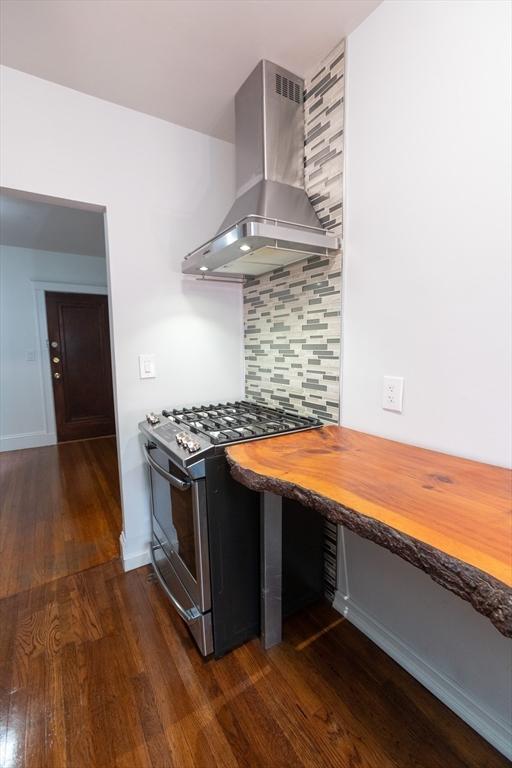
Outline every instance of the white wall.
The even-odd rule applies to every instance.
[[[147,410],[205,400],[237,398],[243,393],[241,292],[238,286],[212,285],[181,277],[180,262],[185,253],[205,240],[217,228],[234,196],[233,145],[4,67],[1,72],[1,183],[8,187],[106,206],[108,238],[108,266],[115,362],[115,390],[125,536],[123,542],[125,563],[132,567],[147,561],[147,542],[149,538],[149,512],[146,479],[136,426]],[[157,379],[138,380],[138,353],[156,353]]]
[[[48,252],[9,246],[0,246],[0,451],[48,445],[56,442],[55,425],[49,417],[45,405],[45,380],[47,369],[41,356],[36,300],[36,288],[39,283],[70,283],[76,285],[106,286],[107,280],[105,259],[101,257]]]
[[[347,45],[345,258],[342,423],[348,427],[500,465],[510,465],[512,444],[511,315],[511,94],[510,6],[508,2],[419,1],[382,3],[350,36]],[[394,556],[347,533],[346,554],[349,599],[342,599],[346,585],[341,583],[337,604],[353,620],[499,747],[506,748],[510,719],[510,643],[467,605]],[[401,415],[381,410],[382,377],[386,374],[405,376],[404,410]],[[341,553],[340,574],[345,572]]]
[[[347,56],[346,191],[343,423],[397,439],[496,464],[512,466],[512,323],[511,222],[510,3],[451,0],[383,3],[350,37]],[[381,409],[382,376],[386,374],[405,376],[404,413],[399,415]]]

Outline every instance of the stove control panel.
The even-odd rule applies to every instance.
[[[191,433],[187,432],[181,432],[176,435],[175,439],[178,444],[179,445],[190,453],[193,453],[200,450],[201,446],[199,442],[196,441]]]

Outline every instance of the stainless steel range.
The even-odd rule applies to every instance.
[[[138,426],[145,439],[143,448],[150,472],[152,517],[152,560],[155,572],[170,601],[189,628],[202,654],[220,656],[259,632],[259,499],[257,494],[231,479],[223,448],[233,443],[319,427],[319,420],[245,401],[232,403],[164,410],[160,416],[150,413]],[[307,542],[308,549],[317,542],[321,560],[322,534],[316,515],[310,527],[302,518],[300,536],[293,530],[288,538],[290,563],[300,559],[301,542]],[[311,591],[310,578],[289,579],[290,611],[298,596],[307,597],[308,591],[321,592],[321,574]]]

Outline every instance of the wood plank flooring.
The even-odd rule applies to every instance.
[[[120,521],[114,441],[98,440],[3,455],[4,508],[1,531],[0,668],[0,768],[321,768],[505,768],[508,762],[332,608],[321,604],[284,622],[284,643],[264,653],[257,638],[218,661],[202,659],[181,620],[172,609],[148,567],[124,574],[116,554]]]
[[[149,768],[239,768],[294,768],[334,766],[341,768],[505,768],[507,761],[329,606],[320,605],[285,622],[284,642],[265,654],[257,638],[218,661],[203,661],[182,622],[171,609],[148,567],[124,574],[116,561],[39,586],[0,601],[0,765],[4,768]]]
[[[0,453],[0,599],[52,580],[108,561],[119,556],[119,536],[122,528],[115,438],[110,437],[39,448]]]

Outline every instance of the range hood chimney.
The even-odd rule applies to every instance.
[[[262,59],[235,96],[235,111],[236,131],[235,148],[237,192],[235,201],[217,233],[213,238],[185,257],[182,266],[182,273],[202,275],[225,275],[230,278],[241,278],[263,274],[314,255],[329,255],[340,251],[340,240],[323,229],[304,189],[304,138],[303,79],[268,61]]]

